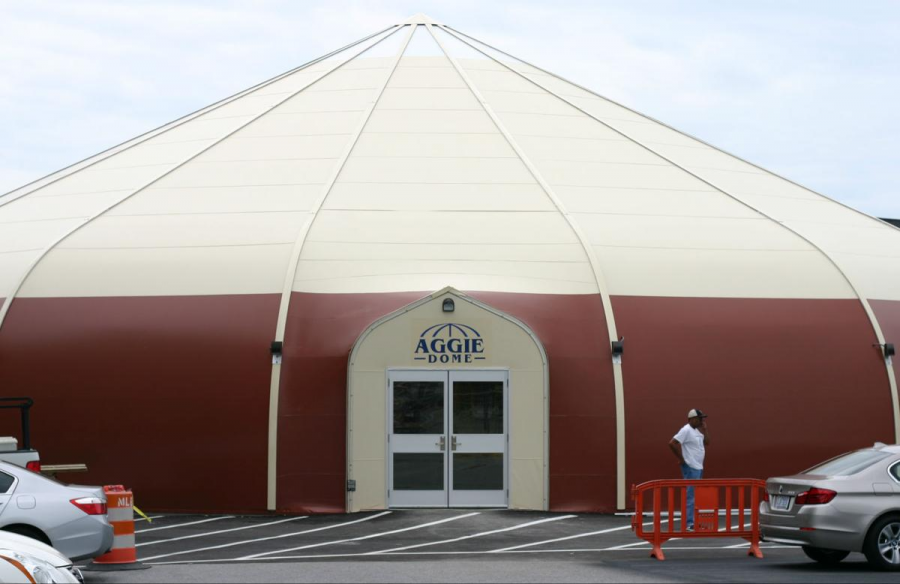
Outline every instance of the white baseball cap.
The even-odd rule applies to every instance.
[[[690,410],[687,415],[688,419],[696,417],[702,418],[709,417],[701,410],[696,408]]]

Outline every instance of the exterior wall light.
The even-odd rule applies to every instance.
[[[611,341],[611,348],[612,354],[614,358],[618,357],[619,359],[623,355],[624,349],[624,337],[622,337],[617,341]]]
[[[283,345],[283,341],[273,341],[270,347],[270,351],[272,355],[272,364],[280,364],[282,361]]]
[[[875,343],[873,346],[878,348],[883,354],[885,359],[891,359],[896,353],[895,345],[892,343],[885,343],[883,344],[879,343]]]
[[[442,303],[442,308],[443,312],[447,313],[451,313],[455,311],[455,304],[453,298],[445,298]]]

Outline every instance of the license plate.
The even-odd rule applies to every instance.
[[[788,510],[790,503],[791,497],[784,495],[776,495],[772,497],[772,505],[773,509],[778,510]]]

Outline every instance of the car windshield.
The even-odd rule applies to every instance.
[[[861,450],[837,457],[820,465],[804,471],[804,474],[820,475],[827,476],[849,476],[862,471],[880,461],[891,456],[892,454],[876,450]]]

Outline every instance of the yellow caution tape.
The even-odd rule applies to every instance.
[[[140,510],[137,506],[133,506],[134,511],[136,512],[142,517],[149,523],[152,523],[152,519],[150,518]]]

